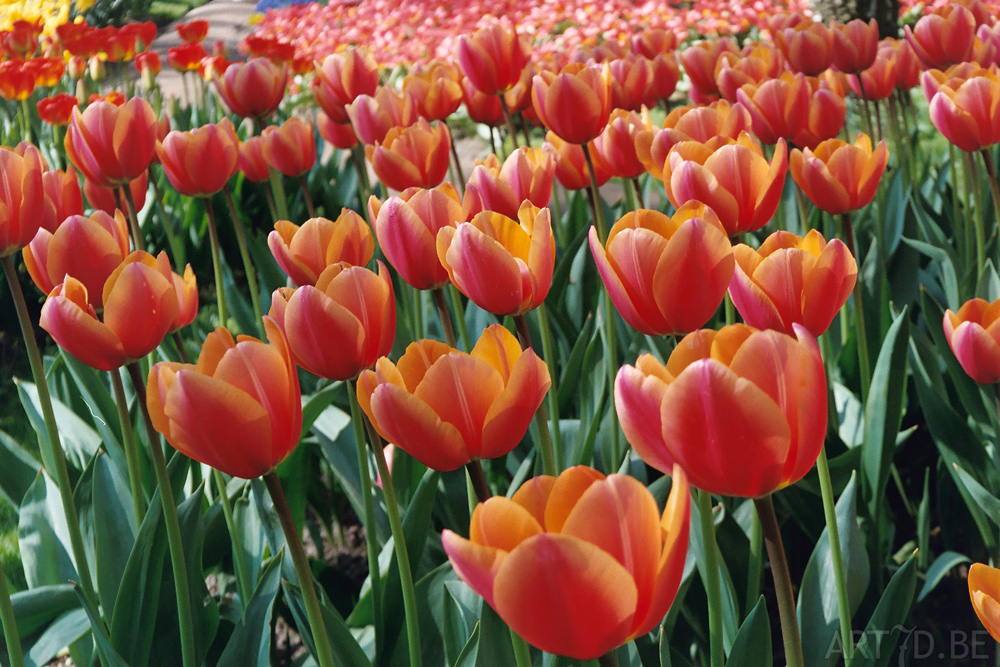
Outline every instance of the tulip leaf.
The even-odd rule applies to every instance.
[[[768,667],[772,666],[771,631],[764,597],[761,596],[751,612],[744,621],[740,627],[728,657],[728,662],[743,667]]]
[[[43,586],[12,594],[11,603],[17,623],[19,633],[23,636],[29,636],[63,613],[79,608],[79,603],[72,584],[58,584],[60,585]]]
[[[136,521],[128,485],[121,477],[117,469],[106,454],[99,453],[93,465],[92,487],[93,529],[95,541],[94,564],[98,595],[103,609],[112,611],[137,533]]]
[[[803,575],[798,597],[797,612],[802,635],[805,662],[812,667],[831,667],[837,663],[840,654],[830,653],[829,648],[839,637],[838,600],[828,530],[824,528],[810,557]],[[854,473],[836,504],[837,523],[844,563],[851,615],[857,612],[868,588],[870,576],[870,565],[863,535],[857,523],[857,506],[858,478]]]
[[[903,413],[907,372],[909,328],[908,308],[904,308],[890,327],[885,337],[875,365],[865,411],[865,436],[862,448],[862,469],[873,514],[882,511],[881,502],[889,475],[897,437]]]
[[[886,588],[856,646],[853,658],[848,663],[848,667],[884,667],[888,665],[901,632],[906,628],[902,626],[910,612],[916,586],[916,558],[910,557],[906,562],[893,576]]]
[[[992,258],[986,260],[983,270],[976,287],[975,295],[990,302],[1000,299],[1000,279],[994,266]]]
[[[951,256],[939,246],[904,237],[901,241],[939,264],[940,270],[940,283],[949,306],[957,308],[959,301],[958,277]]]
[[[74,584],[74,588],[81,605],[85,611],[91,625],[92,632],[98,651],[102,657],[101,663],[107,667],[130,667],[115,650],[111,645],[106,629],[97,611],[86,598],[79,586]]]
[[[5,432],[0,431],[0,496],[13,508],[18,508],[28,490],[34,481],[40,468],[40,463],[19,444]]]
[[[475,667],[504,667],[515,664],[510,631],[509,627],[489,605],[482,604],[482,619],[480,625],[480,636]]]
[[[78,470],[83,470],[96,453],[101,444],[101,438],[99,434],[68,407],[53,397],[52,405],[62,445],[65,452],[67,463]],[[41,410],[36,386],[32,383],[15,380],[19,397],[31,424],[39,438],[40,443],[45,442],[48,436]],[[46,470],[53,470],[56,464],[48,459],[48,448],[42,445],[40,449]]]
[[[372,667],[371,660],[347,626],[339,613],[327,604],[321,604],[322,615],[336,663],[353,667]],[[311,632],[305,605],[300,588],[284,578],[282,585],[286,602],[292,613],[296,626],[300,631],[303,641],[312,654],[315,655],[315,647]]]
[[[832,393],[838,417],[838,434],[845,445],[849,448],[853,448],[864,443],[864,411],[861,403],[852,391],[839,382],[832,381]]]
[[[260,579],[255,590],[246,604],[245,609],[217,663],[218,667],[250,667],[254,665],[265,667],[270,663],[271,634],[270,630],[273,605],[280,585],[281,564],[284,554],[283,550],[274,557],[267,560],[263,567]]]
[[[26,667],[41,667],[48,664],[62,651],[67,647],[75,643],[90,632],[91,627],[87,612],[81,608],[77,608],[62,614],[51,623],[38,637],[24,655]],[[27,645],[22,640],[22,648]],[[68,585],[72,591],[74,586]],[[74,590],[74,599],[76,594]]]
[[[62,361],[74,381],[76,389],[90,411],[88,417],[100,435],[102,443],[110,452],[115,463],[124,471],[126,464],[124,451],[120,439],[121,430],[115,401],[108,386],[105,374],[77,360],[64,351],[59,351]]]
[[[235,524],[240,527],[234,540],[237,536],[241,542],[233,547],[240,552],[246,570],[248,580],[252,586],[258,581],[262,561],[264,560],[266,542],[263,527],[256,511],[247,495],[243,495],[233,500],[233,512]]]
[[[477,622],[470,637],[453,664],[456,667],[475,667],[478,657],[478,651],[480,636],[481,624]]]
[[[953,568],[961,564],[970,562],[970,559],[964,555],[953,551],[946,551],[937,557],[926,573],[926,580],[917,597],[918,603],[923,601],[934,589],[948,573]]]
[[[48,475],[40,471],[26,494],[20,506],[18,535],[20,554],[29,588],[60,584],[79,578],[71,554],[69,534],[58,488]]]
[[[335,382],[312,394],[302,396],[303,412],[302,432],[307,433],[310,431],[317,418],[331,405],[334,399],[344,386],[342,382]]]
[[[1000,500],[983,487],[973,476],[957,464],[953,464],[954,471],[957,476],[966,490],[971,496],[973,500],[991,521],[998,526],[1000,526]]]

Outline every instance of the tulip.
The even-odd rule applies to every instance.
[[[162,142],[157,141],[157,153],[168,179],[177,191],[185,195],[195,197],[207,197],[223,189],[230,178],[236,174],[239,142],[232,124],[227,118],[218,123],[206,125],[188,132],[171,131]]]
[[[97,211],[90,216],[70,215],[53,230],[41,228],[30,243],[23,250],[25,265],[34,282],[43,293],[48,294],[69,275],[81,283],[89,297],[89,304],[96,309],[102,308],[102,291],[107,280],[129,254],[128,222],[120,211],[116,211],[114,217],[102,211]]]
[[[995,641],[1000,641],[1000,570],[981,563],[974,563],[969,567],[968,578],[968,584],[972,605],[980,621],[988,631]]]
[[[884,142],[880,141],[873,151],[869,137],[861,132],[853,145],[838,139],[829,139],[819,144],[816,149],[793,150],[790,159],[790,170],[795,181],[810,200],[819,208],[831,214],[843,214],[863,207],[872,201],[887,163],[888,153]]]
[[[794,75],[787,73],[776,79],[769,79],[759,86],[751,83],[745,84],[737,93],[737,100],[751,113],[753,132],[763,144],[776,144],[779,138],[790,140],[803,130],[805,123],[807,110],[809,106],[811,91],[803,74]]]
[[[54,96],[45,98],[38,101],[36,105],[41,120],[53,126],[64,126],[69,124],[72,119],[73,109],[77,108],[79,103],[76,96],[68,93],[60,93]]]
[[[531,108],[531,90],[533,78],[538,69],[529,63],[524,69],[517,83],[512,87],[502,94],[503,101],[507,104],[509,113],[514,114],[519,112],[523,112]]]
[[[23,65],[24,61],[13,60],[0,63],[0,97],[10,101],[20,102],[30,97],[35,87],[35,75]]]
[[[41,220],[40,212],[45,204],[42,163],[36,155],[28,153],[23,156],[12,150],[0,149],[0,258],[7,257],[28,244],[38,231]]]
[[[758,143],[743,131],[736,141],[682,142],[673,147],[664,166],[664,183],[668,198],[675,207],[692,200],[703,202],[716,212],[729,236],[760,229],[773,217],[779,203],[787,169],[787,149],[784,139],[778,139],[771,162],[765,159]]]
[[[316,68],[316,77],[313,82],[312,86],[316,102],[334,122],[344,123],[349,121],[345,107],[361,95],[371,96],[375,95],[379,82],[379,71],[377,63],[366,48],[349,48],[342,52],[329,55]]]
[[[384,139],[375,146],[369,145],[364,149],[375,174],[386,187],[401,191],[411,187],[436,187],[446,178],[450,157],[451,139],[447,126],[442,122],[436,122],[433,126],[422,118],[416,123],[408,127],[395,127],[389,130]]]
[[[956,3],[949,3],[933,13],[922,16],[911,31],[910,26],[903,26],[906,39],[919,59],[928,68],[941,68],[970,60],[973,52],[976,24],[974,15],[965,7]]]
[[[257,183],[268,181],[270,177],[269,167],[263,153],[264,141],[261,136],[255,136],[239,143],[238,150],[237,169],[243,173],[247,180]]]
[[[788,27],[774,35],[776,43],[793,71],[814,77],[832,65],[834,37],[833,31],[822,23],[812,22],[810,23],[801,23],[793,27]]]
[[[28,62],[33,66],[33,71],[35,78],[35,85],[41,87],[50,87],[54,86],[61,80],[66,68],[65,61],[60,57],[49,57],[45,58],[35,58]]]
[[[271,471],[287,457],[298,443],[302,424],[301,394],[296,370],[284,337],[270,318],[264,318],[269,345],[249,336],[234,337],[221,327],[207,336],[196,365],[159,361],[149,372],[147,404],[154,427],[182,454],[233,476],[252,479]]]
[[[611,115],[605,130],[594,141],[596,152],[599,153],[615,177],[634,179],[647,171],[637,155],[635,138],[638,133],[647,129],[638,113],[616,109]]]
[[[436,244],[438,256],[454,285],[482,309],[500,316],[520,315],[539,306],[547,295],[551,285],[555,254],[549,208],[539,209],[526,200],[520,207],[517,222],[499,213],[486,211],[455,227],[443,227],[438,231]]]
[[[578,190],[585,189],[590,186],[589,171],[581,145],[569,143],[564,141],[550,131],[546,136],[547,143],[551,146],[556,156],[556,178],[567,190]],[[599,187],[607,182],[612,176],[611,168],[600,155],[594,142],[590,142],[589,147],[594,169],[594,174]]]
[[[206,38],[209,27],[209,21],[203,20],[193,20],[175,25],[176,30],[181,39],[185,42],[201,42]]]
[[[172,280],[178,302],[178,313],[169,329],[169,334],[191,324],[197,316],[199,300],[196,277],[189,263],[185,268],[183,276],[172,271]]]
[[[359,141],[368,145],[372,145],[382,142],[392,127],[407,127],[417,122],[419,116],[411,94],[386,87],[380,87],[374,96],[361,95],[345,108]]]
[[[72,167],[68,167],[66,171],[52,170],[43,173],[42,177],[44,196],[44,207],[40,215],[40,227],[52,232],[68,217],[72,215],[79,215],[83,213],[83,201],[79,181]]]
[[[746,324],[759,329],[774,329],[794,336],[794,325],[801,325],[815,337],[824,333],[853,290],[857,277],[857,265],[846,245],[836,238],[828,243],[817,230],[811,230],[804,238],[787,231],[774,232],[757,250],[741,243],[734,247],[733,252],[736,262],[736,273],[728,289],[733,302]]]
[[[825,371],[817,343],[804,327],[795,324],[795,337],[776,331],[758,331],[739,323],[717,330],[697,330],[680,341],[664,367],[651,355],[641,355],[634,366],[623,366],[615,381],[615,402],[622,429],[640,458],[659,471],[670,472],[677,464],[688,474],[692,485],[713,494],[754,498],[767,495],[798,481],[812,468],[822,448],[827,428],[827,393]]]
[[[467,220],[479,212],[486,210],[498,212],[515,218],[522,202],[526,200],[539,207],[547,207],[551,198],[557,160],[550,145],[542,147],[521,147],[513,151],[501,166],[495,155],[491,155],[484,163],[477,164],[466,186],[464,201],[465,211],[462,219]]]
[[[276,111],[284,96],[287,83],[287,68],[277,65],[267,58],[255,58],[243,63],[231,63],[223,73],[215,72],[213,76],[217,92],[229,110],[239,116],[260,119],[268,118]]]
[[[896,88],[902,91],[908,91],[920,84],[921,63],[910,43],[906,40],[893,40],[889,43],[894,45],[896,61]]]
[[[651,59],[661,54],[672,54],[678,46],[679,42],[676,33],[660,29],[646,29],[630,38],[631,51]]]
[[[623,109],[629,111],[638,110],[647,99],[647,91],[651,75],[649,62],[646,58],[626,57],[609,62],[608,77],[610,84],[610,103],[612,109]]]
[[[944,333],[953,353],[967,374],[980,384],[991,384],[1000,380],[1000,325],[997,321],[1000,310],[1000,300],[991,303],[979,298],[975,298],[963,304],[957,314],[947,309],[943,322]]]
[[[491,127],[496,127],[503,123],[504,119],[501,100],[499,96],[482,93],[467,79],[462,79],[463,97],[469,116],[474,122],[485,124]]]
[[[750,50],[738,54],[728,52],[721,55],[717,64],[715,79],[719,92],[726,101],[737,102],[737,90],[746,83],[759,84],[765,80],[779,78],[784,68],[784,62],[780,52],[775,48],[761,43]]]
[[[680,77],[680,70],[675,56],[671,53],[657,55],[649,61],[650,74],[646,90],[646,99],[649,104],[654,105],[659,101],[669,99],[675,91]]]
[[[534,77],[532,91],[533,107],[539,118],[546,127],[566,142],[576,144],[584,144],[596,138],[605,128],[611,111],[610,70],[606,64],[603,69],[596,66],[589,67],[578,64],[569,64],[557,73],[544,71]]]
[[[457,574],[484,599],[517,634],[543,651],[581,660],[596,659],[621,645],[658,627],[673,601],[682,577],[688,544],[690,513],[690,493],[687,477],[680,467],[674,470],[671,491],[662,516],[650,491],[634,478],[618,474],[608,476],[579,465],[565,471],[556,478],[542,475],[526,482],[510,499],[500,496],[478,505],[473,512],[468,541],[447,529],[442,534],[442,543]]]
[[[897,79],[896,57],[893,48],[879,48],[876,59],[870,67],[862,71],[856,76],[848,77],[848,83],[856,95],[871,100],[881,100],[890,97],[895,90]]]
[[[496,94],[507,90],[517,83],[529,57],[528,49],[514,30],[507,30],[497,23],[493,23],[481,28],[471,35],[462,35],[458,41],[458,62],[466,77],[477,89],[486,94]]]
[[[449,282],[449,273],[439,260],[436,249],[437,232],[444,227],[456,227],[459,221],[465,218],[459,196],[452,183],[446,182],[435,189],[409,188],[383,202],[372,196],[369,201],[369,217],[372,221],[383,252],[389,262],[403,280],[416,289],[438,289]]]
[[[832,63],[839,70],[848,74],[856,74],[870,67],[874,62],[877,56],[879,35],[877,23],[874,18],[867,23],[860,19],[854,19],[845,24],[833,24],[832,28],[833,36]]]
[[[73,118],[68,128],[64,142],[67,158],[85,178],[103,187],[115,187],[126,184],[145,173],[155,154],[157,119],[150,104],[139,97],[134,97],[120,107],[104,101],[92,103],[82,114],[78,109],[73,109]]]
[[[715,74],[717,63],[721,55],[727,52],[738,53],[738,49],[735,43],[728,38],[724,37],[719,39],[703,41],[688,47],[680,52],[679,59],[694,89],[705,95],[712,95],[718,93]]]
[[[264,157],[269,165],[286,176],[293,177],[301,176],[313,168],[317,159],[315,140],[311,123],[297,117],[291,117],[279,127],[269,126],[262,131]]]
[[[411,95],[420,115],[428,120],[444,120],[458,109],[462,102],[463,96],[460,80],[460,75],[453,64],[443,61],[433,61],[424,69],[412,73],[403,80],[403,90]]]
[[[493,324],[485,330],[470,354],[459,351],[437,341],[423,340],[410,344],[396,365],[384,357],[379,359],[374,370],[365,370],[358,379],[358,397],[362,408],[383,438],[399,447],[428,467],[442,471],[454,470],[475,459],[503,457],[520,443],[550,384],[547,366],[530,348],[523,352],[516,338],[501,325]]]
[[[636,156],[650,174],[659,180],[663,180],[663,168],[670,150],[676,143],[691,140],[704,143],[716,136],[735,140],[741,132],[751,130],[752,121],[749,112],[740,103],[732,104],[725,100],[719,100],[706,106],[684,106],[673,109],[667,116],[661,129],[652,128],[651,122],[644,121],[647,127],[636,132],[635,139]]]
[[[792,138],[792,143],[802,148],[814,148],[823,141],[835,137],[839,134],[845,123],[847,108],[842,89],[835,89],[829,84],[830,78],[804,77],[810,92],[804,127]]]
[[[328,266],[342,262],[354,266],[365,266],[374,254],[374,241],[368,224],[353,210],[344,208],[335,222],[324,218],[310,218],[301,227],[287,220],[278,220],[268,238],[268,245],[275,259],[284,272],[298,285],[314,285],[317,279]]]
[[[170,67],[176,71],[182,73],[196,71],[202,59],[208,55],[204,47],[201,42],[191,42],[172,47],[167,50],[167,62]]]
[[[333,147],[339,149],[349,149],[357,145],[357,138],[351,125],[349,122],[341,123],[334,122],[328,115],[322,112],[318,112],[316,120],[318,130],[322,138]]]
[[[281,288],[273,293],[271,313],[285,336],[296,364],[315,375],[332,380],[350,380],[390,352],[394,340],[396,312],[392,284],[385,266],[378,261],[378,275],[364,267],[341,264],[330,265],[317,278],[315,286],[307,285],[295,289]]]
[[[118,202],[115,195],[115,188],[108,188],[97,185],[91,181],[85,179],[82,191],[87,204],[96,211],[101,211],[113,216],[118,209]],[[130,182],[128,186],[137,210],[141,210],[145,203],[148,186],[148,177],[146,171],[142,175]]]
[[[1000,142],[1000,113],[995,112],[1000,102],[1000,79],[995,72],[987,72],[983,75],[969,78],[955,89],[946,84],[940,85],[930,102],[930,117],[935,126],[951,143],[965,151],[975,152]],[[924,73],[924,79],[928,78],[931,73]]]
[[[112,370],[147,355],[158,346],[177,320],[180,310],[172,273],[165,252],[158,259],[143,251],[136,251],[124,259],[108,278],[103,287],[103,323],[98,319],[86,288],[81,281],[71,275],[51,291],[42,309],[40,324],[64,350],[82,362],[99,370]]]

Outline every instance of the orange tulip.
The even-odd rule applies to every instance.
[[[481,28],[471,35],[462,35],[458,41],[458,61],[466,77],[476,88],[486,94],[496,94],[507,90],[517,83],[529,57],[528,48],[514,30],[507,30],[496,22]]]
[[[555,255],[549,208],[539,209],[526,200],[518,211],[519,223],[497,212],[485,211],[454,228],[449,226],[439,229],[436,240],[437,254],[455,286],[481,308],[497,315],[520,315],[537,307],[545,299],[551,285]]]
[[[263,154],[264,141],[262,137],[258,135],[239,143],[238,150],[237,169],[243,173],[247,180],[258,183],[269,181],[270,175],[269,166]]]
[[[952,351],[967,374],[980,384],[991,384],[1000,380],[1000,325],[997,320],[1000,309],[1000,299],[991,303],[979,298],[975,298],[963,304],[957,314],[947,309],[943,322],[944,333]]]
[[[610,67],[586,66],[574,63],[566,66],[557,73],[543,71],[533,78],[532,95],[534,109],[544,126],[568,143],[583,144],[595,139],[605,129],[611,110]]]
[[[731,39],[724,37],[714,40],[703,41],[688,47],[679,53],[679,60],[689,78],[693,88],[704,95],[713,95],[718,93],[715,74],[717,64],[721,55],[728,52],[738,54],[738,47]]]
[[[417,123],[408,127],[395,127],[389,130],[384,139],[375,146],[369,145],[364,149],[375,174],[384,185],[398,191],[413,187],[434,187],[440,184],[447,175],[450,157],[451,139],[447,126],[442,122],[436,122],[433,126],[422,117]]]
[[[286,176],[296,177],[306,173],[314,167],[317,158],[315,140],[311,123],[298,117],[291,117],[279,127],[271,126],[264,129],[262,133],[263,143],[262,152],[269,165]]]
[[[310,218],[301,227],[287,220],[278,220],[268,238],[268,243],[275,260],[296,285],[314,285],[319,276],[327,266],[341,262],[355,266],[365,266],[374,254],[374,243],[369,226],[359,214],[345,207],[335,222],[324,218]]]
[[[970,60],[973,52],[976,23],[974,15],[965,7],[956,3],[949,3],[934,12],[921,17],[912,31],[909,26],[904,26],[904,32],[908,42],[917,56],[927,68],[941,68]]]
[[[738,323],[717,331],[704,329],[691,333],[680,341],[664,367],[651,355],[641,355],[634,366],[624,366],[618,373],[615,386],[615,402],[622,429],[638,455],[650,466],[667,473],[677,464],[688,474],[692,485],[714,494],[753,498],[767,495],[798,481],[812,468],[823,445],[827,426],[827,392],[825,371],[817,343],[804,327],[795,326],[796,338],[777,331],[759,331]]]
[[[610,99],[611,109],[622,109],[630,111],[638,110],[644,102],[648,102],[647,91],[652,74],[650,70],[650,61],[644,58],[632,56],[614,60],[609,63],[608,76],[610,84]]]
[[[71,275],[49,293],[41,312],[40,324],[64,350],[82,362],[99,370],[112,370],[147,355],[158,346],[177,320],[180,310],[172,273],[165,252],[156,258],[144,251],[136,251],[126,257],[111,274],[103,286],[103,322],[99,321],[83,283]]]
[[[664,166],[664,179],[667,197],[675,207],[692,200],[703,202],[715,211],[730,236],[760,229],[773,217],[779,203],[787,169],[787,149],[784,139],[778,139],[771,162],[767,162],[758,143],[743,131],[736,141],[725,140],[700,143],[692,141],[678,143],[671,150]]]
[[[103,187],[115,187],[128,183],[146,172],[155,155],[157,119],[150,104],[140,97],[133,97],[120,107],[105,101],[94,102],[81,113],[78,108],[73,110],[73,119],[68,127],[64,142],[67,158],[84,177]]]
[[[230,178],[236,174],[239,142],[232,124],[227,118],[218,123],[206,125],[187,132],[171,131],[162,142],[157,141],[157,153],[168,179],[177,191],[185,195],[195,197],[207,197],[223,189]]]
[[[843,127],[846,119],[847,107],[842,89],[836,89],[829,83],[836,80],[829,78],[804,77],[810,92],[804,127],[792,138],[792,143],[801,148],[815,148],[820,142],[837,136]]]
[[[181,39],[185,42],[201,42],[206,38],[209,27],[209,21],[203,20],[193,20],[175,25],[176,30]]]
[[[223,328],[218,328],[205,339],[197,364],[161,362],[153,366],[148,377],[147,406],[155,428],[182,454],[233,476],[252,479],[271,471],[288,456],[298,443],[302,424],[301,395],[297,373],[284,337],[270,318],[264,318],[269,345],[249,336],[234,337]]]
[[[118,210],[113,217],[102,211],[97,211],[90,216],[70,215],[52,231],[42,227],[23,251],[25,265],[34,282],[43,293],[48,294],[70,274],[81,283],[89,296],[89,304],[96,309],[102,308],[102,293],[105,282],[129,254],[128,224],[123,214]]]
[[[810,100],[810,88],[804,75],[785,73],[780,78],[767,80],[759,86],[752,83],[746,84],[737,91],[737,100],[751,113],[753,132],[763,144],[776,144],[779,138],[790,140],[800,133],[805,126],[806,114]]]
[[[636,153],[636,136],[639,132],[648,131],[642,119],[637,113],[616,109],[612,114],[604,131],[593,141],[596,149],[610,169],[613,176],[621,178],[636,178],[647,171]]]
[[[76,96],[68,93],[60,93],[54,96],[44,98],[35,103],[41,120],[53,126],[63,126],[68,125],[72,118],[73,109],[77,108],[79,103]]]
[[[389,87],[380,87],[374,96],[360,95],[345,108],[355,133],[360,141],[368,145],[372,145],[382,142],[392,127],[407,127],[417,122],[419,116],[411,94],[406,92],[401,92]]]
[[[242,117],[264,119],[270,116],[276,111],[284,96],[287,84],[287,68],[282,65],[277,65],[268,58],[255,58],[243,63],[231,63],[222,73],[214,71],[213,76],[217,92],[231,112]]]
[[[680,77],[680,69],[675,56],[671,53],[657,55],[649,61],[650,75],[648,79],[646,91],[646,102],[653,106],[659,101],[669,99],[675,91]]]
[[[699,202],[687,202],[671,217],[657,211],[641,209],[623,216],[611,229],[606,244],[602,246],[593,227],[590,231],[590,247],[605,286],[619,313],[629,325],[644,334],[661,335],[690,332],[703,326],[717,310],[733,277],[734,267],[733,252],[726,231],[713,211]]]
[[[589,172],[582,146],[564,141],[549,130],[546,136],[546,141],[554,149],[556,157],[556,178],[567,190],[578,190],[590,187]],[[599,187],[608,181],[612,175],[611,169],[600,155],[593,141],[588,144],[594,168],[594,174]]]
[[[444,227],[455,227],[465,216],[459,196],[452,183],[446,182],[435,189],[409,188],[383,202],[372,196],[369,200],[369,217],[373,222],[383,253],[401,278],[416,289],[436,289],[450,282],[448,273],[437,256],[436,243],[437,231]]]
[[[869,137],[861,132],[853,145],[838,139],[829,139],[819,144],[816,149],[793,150],[790,159],[790,170],[795,181],[810,200],[819,208],[831,214],[841,214],[862,208],[872,201],[887,163],[888,153],[884,142],[880,141],[873,151]]]
[[[82,191],[87,204],[92,208],[106,213],[113,216],[118,209],[115,192],[116,188],[110,188],[99,186],[90,181],[85,179]],[[148,186],[148,180],[147,171],[132,181],[128,186],[137,208],[141,210],[145,203]],[[123,200],[122,207],[126,206]]]
[[[464,198],[465,212],[462,219],[467,220],[479,212],[486,210],[498,212],[508,217],[516,217],[521,204],[526,200],[539,207],[546,207],[550,202],[556,166],[556,159],[551,146],[543,145],[543,147],[521,147],[512,152],[501,166],[495,155],[490,155],[486,161],[477,164],[467,183]]]
[[[443,120],[456,111],[461,104],[463,96],[459,73],[453,64],[445,61],[433,61],[425,67],[417,70],[403,79],[403,90],[411,94],[419,114],[429,120]]]
[[[818,231],[812,229],[804,238],[787,231],[778,231],[769,236],[758,249],[740,243],[732,251],[736,261],[736,273],[728,289],[733,302],[746,324],[759,329],[774,329],[794,336],[793,324],[801,324],[816,338],[825,332],[835,316],[850,296],[857,278],[857,265],[846,245],[836,238],[828,243]]]
[[[877,55],[879,35],[877,23],[874,18],[867,23],[860,19],[854,19],[845,24],[832,24],[833,38],[832,63],[838,70],[850,74],[855,74],[870,67],[874,62]]]
[[[523,438],[550,385],[548,366],[529,348],[523,352],[516,338],[500,324],[494,324],[484,331],[471,353],[464,353],[437,341],[423,340],[410,344],[396,365],[385,357],[379,359],[374,370],[365,370],[358,379],[358,397],[362,408],[383,438],[399,447],[428,467],[442,471],[454,470],[474,459],[502,457],[515,448]]]
[[[878,49],[877,56],[872,65],[855,76],[848,77],[848,83],[855,94],[859,97],[863,96],[870,100],[880,100],[888,98],[894,92],[897,81],[897,74],[895,50],[891,47]],[[860,76],[860,84],[858,80]]]
[[[463,100],[466,106],[469,116],[473,121],[495,127],[503,123],[504,119],[501,98],[496,95],[490,95],[483,93],[476,88],[469,79],[464,78],[461,83],[463,90]]]
[[[384,265],[378,261],[378,276],[367,268],[340,263],[328,266],[317,279],[315,286],[307,285],[295,289],[281,288],[273,292],[271,314],[286,337],[296,364],[315,375],[332,380],[349,380],[390,352],[394,340],[396,311],[391,280]]]
[[[831,29],[819,22],[804,22],[775,33],[775,40],[792,70],[810,76],[816,76],[828,68],[832,64],[834,36]]]
[[[1000,643],[1000,570],[981,563],[973,563],[969,569],[968,576],[968,584],[972,605],[980,621],[994,639]]]
[[[779,78],[784,68],[784,61],[779,51],[774,47],[764,44],[757,44],[746,48],[740,53],[722,53],[716,65],[715,81],[719,92],[724,99],[733,102],[737,101],[737,90],[746,83],[759,84],[768,79]]]
[[[985,71],[980,75],[964,80],[956,89],[946,83],[938,86],[936,92],[930,102],[930,117],[935,126],[951,143],[965,151],[975,152],[1000,142],[1000,113],[995,112],[1000,102],[1000,79],[996,72]],[[924,76],[925,80],[932,76],[928,71]]]
[[[672,54],[680,44],[676,33],[660,29],[646,29],[630,38],[631,51],[651,59],[661,54]]]
[[[334,122],[345,123],[349,121],[345,107],[361,96],[375,96],[379,82],[379,70],[376,62],[368,50],[362,47],[354,47],[342,52],[328,55],[316,68],[316,77],[311,85],[316,102]]]
[[[318,112],[316,118],[317,128],[322,138],[334,148],[341,149],[349,149],[357,145],[357,138],[351,125],[350,122],[342,123],[335,122],[326,114],[322,112]]]
[[[5,257],[16,252],[29,243],[38,231],[41,220],[39,212],[43,210],[45,199],[43,181],[43,167],[40,159],[35,153],[28,153],[23,156],[12,150],[0,149],[0,257]]]
[[[690,516],[690,492],[686,476],[680,468],[673,470],[673,485],[662,516],[651,493],[636,479],[615,473],[607,477],[590,468],[579,466],[564,471],[559,477],[541,476],[528,481],[509,499],[499,496],[478,505],[473,513],[468,541],[447,529],[442,534],[442,543],[457,574],[484,599],[517,634],[543,651],[582,660],[596,659],[621,645],[658,627],[673,601],[682,577],[687,552]]]
[[[80,185],[76,174],[70,165],[65,172],[60,170],[51,170],[43,173],[42,177],[44,196],[44,207],[41,213],[40,227],[52,232],[68,217],[72,215],[79,215],[83,213],[83,201]]]

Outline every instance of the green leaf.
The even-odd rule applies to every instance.
[[[764,597],[761,596],[751,612],[740,627],[727,660],[731,664],[743,667],[772,667],[771,632]]]
[[[126,466],[124,450],[120,441],[121,430],[115,401],[108,387],[106,374],[96,370],[77,360],[60,349],[60,357],[75,382],[75,387],[91,412],[89,417],[100,436],[105,447],[112,451],[116,465]]]
[[[20,552],[28,588],[59,584],[79,579],[71,554],[70,539],[58,487],[44,472],[39,472],[24,498],[20,507],[18,533]]]
[[[322,608],[323,618],[337,665],[356,667],[371,667],[371,661],[336,610],[324,604]],[[282,587],[286,600],[294,618],[296,626],[300,631],[304,643],[315,656],[315,651],[308,618],[300,589],[288,580],[282,580]]]
[[[102,657],[102,664],[108,667],[130,667],[114,649],[111,645],[107,633],[96,609],[89,603],[79,587],[75,585],[75,590],[81,605],[85,611],[90,622],[92,631],[98,650]]]
[[[219,623],[219,613],[217,604],[207,589],[202,563],[205,532],[205,522],[201,511],[204,497],[204,485],[202,484],[177,507],[178,518],[184,552],[191,603],[195,638],[195,649],[199,663],[203,660],[215,636]],[[169,591],[173,594],[174,586],[171,580]],[[176,600],[172,607],[176,608]]]
[[[946,551],[937,558],[928,570],[926,574],[926,580],[919,593],[917,599],[918,603],[923,601],[934,589],[951,569],[960,564],[970,562],[969,558],[962,554],[951,551]]]
[[[15,593],[11,597],[11,603],[14,613],[19,633],[23,636],[29,636],[61,614],[78,608],[79,604],[72,584],[61,584],[50,586],[44,586]]]
[[[991,302],[1000,299],[1000,277],[997,273],[992,259],[987,259],[983,268],[983,272],[978,281],[975,294],[979,297]]]
[[[258,584],[246,606],[242,617],[237,624],[218,662],[218,667],[249,667],[253,665],[260,667],[268,667],[270,660],[271,634],[270,630],[273,605],[280,585],[281,563],[284,551],[269,559],[264,566]]]
[[[909,614],[915,591],[916,581],[916,560],[912,556],[894,575],[887,586],[868,623],[862,636],[855,648],[853,659],[848,663],[848,667],[883,667],[887,665],[892,655],[904,622]]]
[[[342,389],[343,383],[339,382],[335,382],[311,395],[302,397],[303,401],[303,415],[302,432],[307,433],[310,431],[317,418],[329,407],[337,394]]]
[[[477,623],[474,628],[472,634],[454,662],[455,667],[475,667],[478,657],[478,651],[480,636],[481,624]]]
[[[138,531],[128,485],[106,455],[98,454],[93,467],[92,498],[95,545],[95,565],[98,595],[102,607],[110,613],[114,605]]]
[[[90,622],[86,611],[78,607],[61,615],[51,623],[25,653],[25,661],[26,667],[41,667],[47,664],[68,646],[76,642],[90,632]]]
[[[52,405],[62,445],[66,455],[67,463],[79,470],[83,470],[96,453],[101,444],[101,436],[69,408],[52,397]],[[36,386],[32,383],[15,380],[20,400],[37,435],[40,443],[47,441],[48,437],[40,405]],[[46,470],[53,470],[55,463],[47,460],[47,448],[42,445],[41,450]]]
[[[475,663],[475,667],[507,667],[515,663],[509,627],[504,622],[489,605],[483,604],[482,609],[482,618],[480,626],[480,639]]]
[[[836,665],[840,654],[830,652],[828,647],[839,638],[838,600],[828,531],[824,528],[810,557],[803,575],[798,597],[797,612],[802,635],[805,662],[812,667],[824,667]],[[857,475],[853,474],[836,504],[837,523],[847,581],[848,597],[851,614],[855,614],[866,593],[870,578],[870,566],[864,539],[856,519],[857,493]]]
[[[39,462],[5,432],[0,431],[0,495],[11,507],[18,508],[31,485],[34,481],[40,468]]]

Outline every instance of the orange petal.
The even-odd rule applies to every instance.
[[[482,546],[464,538],[446,528],[442,533],[442,544],[456,573],[491,606],[495,607],[494,592],[494,580],[507,555],[501,550],[491,547]]]

